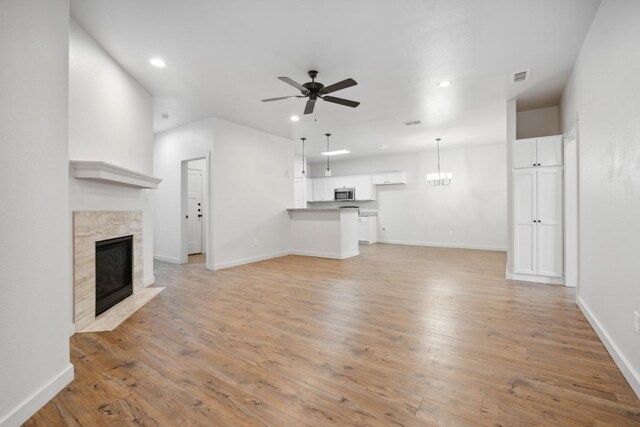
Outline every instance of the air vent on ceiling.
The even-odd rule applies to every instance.
[[[521,71],[517,72],[516,72],[512,74],[512,83],[517,83],[521,82],[528,81],[530,77],[530,69],[529,69]]]
[[[412,121],[404,122],[405,127],[406,126],[410,126],[419,124],[422,122],[419,120],[414,120]]]

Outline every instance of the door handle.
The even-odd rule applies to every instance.
[[[198,218],[199,218],[203,216],[202,214],[198,214]]]

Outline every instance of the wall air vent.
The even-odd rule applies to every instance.
[[[419,124],[422,122],[419,120],[414,120],[412,121],[404,122],[405,127],[406,126],[410,126]]]
[[[530,77],[530,69],[529,69],[521,71],[517,72],[516,72],[512,74],[512,83],[517,83],[521,82],[528,81]]]

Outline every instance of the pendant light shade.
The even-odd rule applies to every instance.
[[[306,162],[305,159],[305,144],[306,138],[304,137],[301,138],[302,142],[302,172],[301,170],[302,175],[304,175],[306,174],[305,167]]]
[[[426,177],[429,184],[433,186],[445,186],[449,184],[452,180],[453,173],[448,172],[441,172],[440,165],[440,156],[439,145],[442,138],[436,138],[437,143],[438,173],[429,173]]]
[[[330,156],[327,156],[327,167],[325,171],[325,176],[329,177],[331,176],[330,161]],[[325,135],[327,138],[327,152],[331,151],[330,150],[330,147],[329,138],[331,135],[330,133],[326,133]]]

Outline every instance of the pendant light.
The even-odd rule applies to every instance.
[[[327,167],[325,171],[325,176],[329,177],[331,176],[330,161],[330,156],[327,156]],[[331,135],[330,133],[326,133],[325,135],[327,138],[327,152],[331,151],[330,150],[329,147],[329,138]]]
[[[436,138],[437,144],[438,168],[438,173],[433,173],[427,174],[427,180],[430,185],[435,186],[443,186],[447,185],[451,182],[452,178],[452,173],[446,172],[441,172],[440,167],[440,156],[439,145],[442,138]]]
[[[300,138],[302,141],[302,175],[304,175],[306,174],[305,167],[305,143],[306,139],[307,138],[304,137]]]

